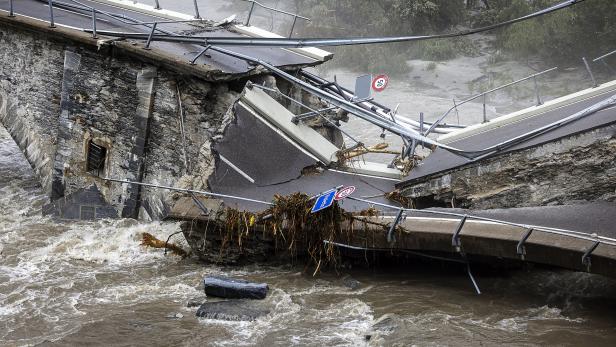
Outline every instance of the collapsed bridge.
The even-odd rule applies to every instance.
[[[302,192],[311,196],[342,185],[355,185],[357,193],[339,204],[347,212],[359,212],[378,207],[380,216],[369,216],[376,224],[364,229],[351,223],[352,237],[327,240],[332,246],[362,249],[435,252],[520,259],[614,276],[615,235],[610,234],[615,188],[614,81],[465,129],[443,122],[425,123],[400,115],[370,99],[358,99],[352,91],[304,70],[332,58],[330,53],[317,48],[265,46],[224,46],[177,40],[179,31],[222,38],[260,36],[271,40],[271,33],[235,22],[218,23],[120,0],[12,1],[0,0],[0,40],[2,64],[0,71],[0,121],[7,128],[39,176],[51,203],[44,208],[45,213],[68,219],[114,218],[177,219],[186,221],[190,240],[192,230],[214,218],[220,205],[246,211],[262,211],[276,196]],[[365,145],[346,132],[341,122],[353,115],[403,138],[404,147],[400,150]],[[392,155],[391,162],[365,161],[360,155],[372,152]],[[535,206],[546,217],[530,220],[527,210],[508,209],[521,206]],[[475,210],[426,212],[415,208],[448,207],[452,205]],[[436,150],[418,164],[415,149],[422,145]],[[560,203],[562,208],[546,206]]]

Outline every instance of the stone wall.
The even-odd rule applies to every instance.
[[[107,177],[189,188],[205,188],[206,179],[213,166],[209,150],[211,138],[219,127],[227,110],[239,95],[225,81],[211,82],[182,75],[126,56],[116,55],[109,50],[98,51],[93,47],[28,31],[0,25],[0,123],[6,127],[40,177],[44,189],[53,201],[95,184],[109,203],[124,217],[158,219],[164,217],[173,196],[169,191],[103,181],[99,177]],[[86,172],[89,141],[107,149],[107,155],[102,172],[97,177]]]
[[[502,155],[470,164],[454,170],[412,182],[401,190],[405,196],[415,199],[419,207],[442,206],[481,209],[557,205],[591,201],[616,201],[616,125],[611,125],[567,137],[535,147]]]

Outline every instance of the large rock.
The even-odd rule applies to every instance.
[[[224,298],[230,298],[263,299],[267,296],[268,289],[268,285],[264,283],[254,283],[243,280],[236,279],[220,276],[206,276],[204,280],[205,293],[209,296],[214,296]]]
[[[196,317],[232,321],[253,321],[260,317],[267,315],[271,311],[263,304],[264,303],[246,300],[236,300],[232,301],[206,302],[200,306],[196,313]]]
[[[397,315],[388,313],[378,318],[372,325],[371,329],[366,333],[365,337],[366,341],[371,340],[375,337],[379,337],[385,335],[389,335],[400,326],[400,317]]]

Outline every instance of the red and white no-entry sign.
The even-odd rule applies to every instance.
[[[377,92],[380,92],[384,90],[388,85],[389,81],[389,77],[384,74],[380,74],[382,75],[378,75],[373,79],[372,84],[372,89]]]
[[[348,186],[339,190],[336,194],[334,198],[337,201],[339,201],[349,196],[356,190],[355,186]]]

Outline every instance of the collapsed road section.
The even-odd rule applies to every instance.
[[[327,262],[335,262],[339,249],[398,252],[417,255],[417,251],[449,253],[443,259],[468,265],[469,256],[481,255],[528,260],[613,276],[614,238],[601,227],[598,233],[566,226],[550,226],[550,220],[540,220],[540,226],[466,213],[412,209],[424,195],[413,196],[411,176],[431,166],[434,174],[506,156],[521,150],[601,128],[604,147],[612,148],[615,97],[610,89],[596,97],[584,99],[574,107],[559,101],[554,107],[558,112],[527,111],[515,122],[493,121],[506,136],[494,135],[486,124],[465,131],[444,122],[425,123],[411,119],[341,86],[303,70],[331,58],[327,52],[303,48],[307,41],[317,45],[371,43],[367,42],[290,39],[245,39],[248,31],[232,21],[217,24],[153,9],[146,11],[109,6],[110,1],[49,1],[48,9],[31,0],[11,17],[0,17],[2,68],[0,87],[0,119],[32,164],[51,200],[43,212],[64,219],[129,218],[182,220],[184,234],[202,260],[236,263],[279,257],[311,259],[316,272]],[[400,136],[403,147],[395,150],[384,144],[366,145],[344,129],[344,121],[355,116],[370,126]],[[502,26],[568,7],[578,1],[566,1],[556,6],[494,27]],[[475,136],[476,147],[445,140],[462,134]],[[425,161],[414,152],[420,144],[433,151]],[[612,199],[609,181],[595,197]],[[366,160],[364,154],[388,155],[387,160]],[[54,9],[61,9],[70,14],[53,18]],[[441,139],[427,134],[445,134]]]

